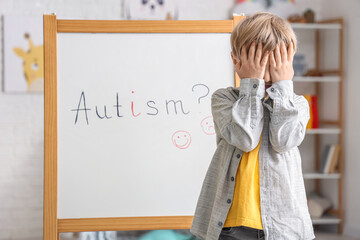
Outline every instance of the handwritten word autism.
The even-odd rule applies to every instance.
[[[140,106],[133,101],[130,101],[130,104],[125,106],[122,105],[119,100],[119,92],[114,93],[114,100],[112,104],[91,106],[87,103],[88,99],[85,91],[82,91],[79,95],[78,101],[74,108],[70,110],[74,112],[74,124],[85,123],[85,121],[88,126],[94,118],[102,120],[120,118],[127,116],[122,112],[130,110],[130,115],[127,117],[138,118],[144,116],[142,115],[156,116],[161,113],[169,115],[188,115],[190,112],[191,106],[187,105],[180,99],[166,99],[162,101],[156,100],[158,101],[150,100],[146,101],[144,105]],[[208,96],[211,90],[204,84],[199,83],[192,86],[192,91],[198,97],[196,102],[194,104],[198,105],[201,104],[200,100]],[[200,95],[196,92],[201,88],[205,89],[205,94]],[[135,93],[134,91],[131,91],[131,95]]]

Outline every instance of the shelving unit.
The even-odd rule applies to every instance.
[[[337,18],[316,22],[318,23],[290,23],[295,32],[299,29],[303,30],[306,29],[315,31],[316,36],[315,49],[315,71],[324,74],[320,77],[300,76],[294,76],[294,82],[313,82],[315,85],[315,94],[319,97],[321,85],[325,83],[338,84],[339,98],[339,117],[337,121],[330,121],[319,119],[319,126],[329,125],[332,127],[320,127],[316,129],[307,129],[306,134],[315,134],[315,169],[319,169],[321,153],[320,150],[320,140],[321,134],[338,134],[338,143],[343,150],[343,85],[343,30],[344,26],[342,18]],[[343,151],[340,151],[338,166],[335,173],[329,174],[324,174],[315,172],[303,173],[304,179],[310,179],[315,181],[315,191],[320,193],[320,181],[327,181],[329,180],[338,181],[338,209],[329,209],[324,216],[317,218],[312,218],[313,225],[322,224],[338,224],[338,233],[342,235],[343,229],[343,204],[342,200],[343,188],[343,166],[344,162],[343,155]],[[326,70],[320,69],[320,31],[326,31],[329,30],[339,30],[339,64],[338,69]]]
[[[343,25],[339,22],[335,22],[331,23],[331,21],[336,21],[340,19],[335,19],[331,20],[321,21],[317,23],[291,23],[292,28],[296,30],[297,29],[313,29],[317,30],[326,29],[342,29]]]
[[[339,134],[341,133],[341,129],[339,128],[319,128],[315,129],[308,129],[306,130],[306,134]]]
[[[336,82],[334,83],[340,82],[340,77],[338,76],[329,76],[317,77],[299,76],[295,76],[293,80],[295,82]]]
[[[309,173],[304,173],[303,175],[304,179],[336,179],[340,178],[340,174],[339,172],[329,173],[319,173],[315,172],[313,173],[307,172]]]
[[[342,220],[337,217],[335,217],[331,215],[325,215],[320,218],[312,218],[313,225],[314,224],[340,224]]]

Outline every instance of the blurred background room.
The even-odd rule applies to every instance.
[[[292,25],[298,39],[298,50],[294,58],[294,91],[305,96],[311,107],[311,118],[307,127],[307,134],[304,141],[299,147],[302,159],[302,168],[308,201],[309,210],[314,224],[316,239],[331,240],[360,240],[360,206],[358,202],[360,198],[360,148],[357,144],[357,138],[360,133],[360,103],[356,90],[360,85],[358,73],[360,66],[360,26],[360,0],[181,0],[79,0],[75,1],[61,0],[0,0],[1,50],[0,63],[1,74],[0,101],[0,240],[34,240],[43,239],[44,166],[44,84],[43,35],[43,14],[56,14],[57,19],[130,20],[228,20],[233,18],[233,14],[246,15],[261,11],[269,11],[287,19]],[[136,240],[164,240],[197,239],[186,229],[160,229],[156,230],[60,233],[61,240],[112,240],[119,239]]]

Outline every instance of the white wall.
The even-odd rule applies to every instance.
[[[0,240],[16,239],[37,240],[42,239],[43,231],[43,148],[44,141],[43,136],[44,133],[43,128],[43,94],[6,94],[0,91],[0,214]],[[47,13],[56,12],[59,18],[64,17],[106,19],[109,18],[119,18],[120,14],[120,1],[114,0],[90,1],[37,1],[15,0],[2,0],[0,3],[0,11],[1,15],[5,13],[13,14],[40,15]],[[3,57],[1,54],[1,70],[3,73]],[[1,27],[3,27],[3,21],[1,18]],[[1,82],[3,82],[3,75],[1,75]]]
[[[42,239],[43,169],[43,94],[6,94],[0,91],[0,240],[17,239]],[[356,160],[360,154],[357,146],[357,133],[360,133],[359,128],[360,117],[356,103],[360,103],[355,92],[360,83],[356,80],[355,70],[358,63],[357,58],[359,51],[357,43],[359,31],[356,25],[359,21],[359,1],[355,0],[339,1],[331,0],[331,5],[325,0],[298,0],[298,4],[301,11],[309,7],[316,11],[318,18],[344,16],[346,21],[345,42],[345,71],[346,75],[345,82],[346,103],[345,118],[345,172],[346,170],[344,203],[345,211],[345,233],[360,235],[359,230],[355,226],[360,226],[359,207],[356,203],[360,196],[360,190],[356,190],[353,183],[359,182],[360,163]],[[122,17],[121,0],[86,0],[72,1],[60,0],[56,1],[46,0],[35,1],[31,0],[1,0],[0,5],[0,14],[8,13],[25,14],[40,14],[56,12],[57,18],[92,19],[119,19]],[[179,20],[222,19],[229,19],[233,0],[214,0],[210,1],[202,0],[193,1],[189,0],[179,0]],[[1,55],[0,59],[2,71],[3,60]],[[2,19],[0,25],[3,26]]]
[[[344,174],[344,195],[343,199],[344,209],[344,232],[350,236],[360,237],[360,207],[359,203],[360,195],[360,189],[358,185],[360,182],[360,160],[359,162],[360,151],[358,139],[360,132],[360,110],[359,106],[360,102],[359,96],[360,82],[358,71],[359,67],[360,45],[359,46],[360,32],[359,24],[360,22],[360,1],[356,0],[349,0],[343,1],[329,0],[323,7],[324,15],[329,18],[334,17],[343,16],[345,28],[344,33],[344,73],[345,77],[344,82],[344,111],[345,115],[344,124]]]

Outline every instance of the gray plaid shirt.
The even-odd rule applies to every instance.
[[[266,240],[309,240],[315,238],[312,222],[308,209],[306,194],[302,172],[301,156],[298,147],[302,142],[305,136],[307,124],[310,118],[310,109],[306,97],[293,93],[293,80],[283,80],[274,83],[266,91],[264,79],[248,78],[242,78],[238,88],[230,87],[217,89],[211,96],[211,107],[215,127],[217,147],[206,174],[198,200],[190,232],[200,239],[207,240],[218,240],[234,195],[235,177],[243,152],[249,152],[257,146],[262,135],[259,153],[259,173],[261,218]],[[269,97],[265,98],[265,91],[268,93]]]

